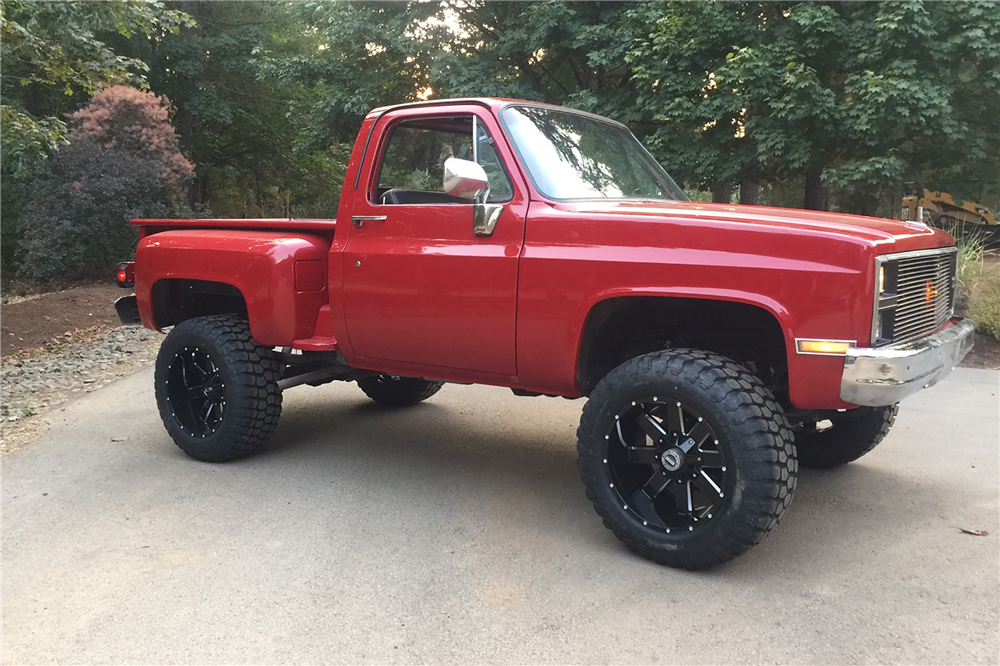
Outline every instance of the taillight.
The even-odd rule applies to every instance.
[[[134,262],[123,262],[119,264],[117,272],[117,282],[119,287],[126,288],[130,288],[134,286]]]

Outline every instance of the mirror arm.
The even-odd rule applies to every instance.
[[[501,215],[505,207],[501,204],[496,204],[476,203],[473,207],[473,231],[476,236],[491,236]]]
[[[487,182],[486,187],[482,191],[476,198],[476,203],[482,205],[487,203],[491,190]]]

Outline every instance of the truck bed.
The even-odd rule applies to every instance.
[[[329,233],[335,231],[336,219],[294,219],[288,218],[254,219],[148,219],[137,218],[130,221],[131,225],[138,226],[158,231],[167,229],[188,228],[210,229],[214,228],[241,229],[293,230]]]

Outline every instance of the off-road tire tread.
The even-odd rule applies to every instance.
[[[235,385],[227,386],[227,409],[220,437],[201,442],[181,431],[175,424],[167,401],[160,398],[166,361],[157,360],[155,383],[160,414],[173,441],[189,456],[205,462],[224,462],[248,455],[264,444],[277,427],[282,409],[282,392],[278,385],[280,366],[270,349],[260,345],[253,338],[247,321],[233,315],[218,315],[189,319],[174,327],[167,339],[187,333],[202,336],[233,369],[236,379]]]
[[[796,438],[800,462],[803,467],[815,469],[832,469],[855,461],[868,453],[881,443],[893,425],[898,412],[898,403],[890,406],[870,409],[859,408],[862,412],[858,414],[845,413],[834,416],[832,428],[821,432],[811,431],[797,433]]]
[[[614,369],[598,384],[584,408],[578,431],[578,461],[587,496],[606,527],[635,552],[659,564],[692,570],[707,569],[742,555],[763,539],[779,522],[790,504],[796,484],[798,467],[793,433],[781,407],[760,379],[743,366],[719,354],[693,349],[670,349],[633,358]],[[666,544],[667,535],[655,541],[617,506],[611,506],[597,473],[607,423],[612,413],[602,414],[602,409],[613,401],[613,396],[633,384],[652,378],[677,385],[683,383],[701,389],[722,412],[729,414],[735,431],[747,455],[753,463],[743,491],[742,511],[733,528],[686,550]]]
[[[393,407],[403,407],[413,405],[428,399],[440,391],[445,382],[427,380],[418,378],[402,377],[391,383],[380,382],[376,376],[371,378],[361,379],[357,382],[362,391],[372,400],[383,405]]]

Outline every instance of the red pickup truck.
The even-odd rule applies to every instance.
[[[374,109],[364,120],[349,162],[336,220],[282,219],[134,219],[140,235],[134,261],[121,266],[118,281],[136,291],[116,304],[122,321],[168,332],[155,367],[155,395],[166,430],[184,453],[203,461],[223,461],[249,454],[277,427],[284,387],[354,380],[372,400],[399,408],[428,399],[447,382],[502,385],[523,396],[587,397],[578,432],[579,465],[588,496],[604,523],[635,552],[662,564],[693,569],[713,566],[748,551],[779,521],[792,498],[798,465],[826,468],[854,461],[880,443],[894,421],[898,401],[946,376],[971,348],[973,323],[954,317],[956,250],[951,236],[921,224],[819,212],[691,202],[623,124],[566,108],[513,100],[463,98]]]

